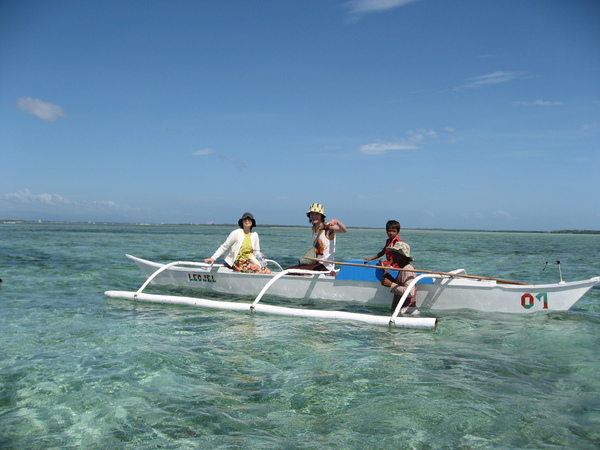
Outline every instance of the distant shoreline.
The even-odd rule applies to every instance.
[[[205,224],[187,223],[183,223],[179,224],[175,223],[140,223],[118,222],[98,222],[90,221],[86,222],[78,221],[35,221],[15,219],[0,219],[0,224],[70,224],[93,225],[120,225],[143,226],[201,226],[205,227],[216,226],[227,226],[236,227],[238,224],[229,224],[225,223],[221,224],[209,223]],[[460,232],[479,232],[502,233],[527,233],[550,234],[600,234],[600,230],[578,230],[574,229],[568,230],[541,231],[531,230],[495,230],[473,229],[455,229],[433,228],[403,228],[403,230],[412,231],[437,231]],[[258,227],[281,228],[307,228],[303,225],[284,225],[262,224]],[[381,228],[365,227],[348,227],[348,229],[355,229],[376,230]]]

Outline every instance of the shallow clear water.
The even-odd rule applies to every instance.
[[[436,330],[391,329],[358,323],[259,315],[176,306],[146,304],[105,298],[104,290],[135,290],[145,281],[136,266],[124,257],[125,252],[156,261],[197,260],[210,256],[232,228],[219,226],[151,226],[72,224],[0,224],[0,305],[0,447],[5,448],[425,448],[598,448],[600,442],[600,289],[597,285],[568,312],[518,316],[465,311],[436,313],[440,323]],[[402,230],[402,238],[411,245],[417,268],[445,271],[464,267],[469,273],[528,282],[557,282],[559,266],[543,264],[560,260],[565,281],[600,276],[600,235],[422,231]],[[309,228],[258,228],[264,253],[284,265],[293,264],[310,244]],[[384,231],[352,229],[338,240],[338,260],[375,255],[386,238]],[[387,308],[360,306],[360,312],[387,313]],[[349,306],[315,302],[310,307],[345,308]],[[204,293],[205,298],[227,298],[221,294]]]

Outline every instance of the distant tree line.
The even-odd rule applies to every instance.
[[[594,230],[556,230],[558,231],[553,231],[550,233],[563,234],[600,234],[600,231]]]

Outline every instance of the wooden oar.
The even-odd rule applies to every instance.
[[[309,259],[324,263],[329,263],[339,265],[354,266],[358,267],[400,271],[444,275],[454,277],[470,278],[474,279],[495,281],[499,283],[521,285],[529,285],[530,283],[519,282],[487,277],[463,274],[452,273],[436,271],[432,271],[416,269],[406,269],[384,266],[363,264],[339,262],[306,257]]]

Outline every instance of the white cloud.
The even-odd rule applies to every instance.
[[[74,201],[57,194],[50,194],[46,193],[34,194],[29,189],[25,188],[12,193],[3,195],[4,200],[12,204],[35,205],[49,207],[73,207],[93,209],[101,208],[116,209],[121,209],[121,206],[111,200],[94,200]]]
[[[17,100],[17,107],[26,113],[45,121],[55,121],[60,117],[66,116],[66,112],[58,105],[43,101],[39,99],[34,99],[30,97],[22,97]]]
[[[129,221],[124,219],[131,213],[144,213],[150,210],[146,207],[121,205],[111,200],[92,200],[62,196],[57,194],[42,193],[36,194],[25,188],[8,194],[0,195],[0,218],[31,220],[72,221]]]
[[[109,200],[96,200],[89,202],[91,205],[103,208],[119,208],[119,205],[113,201]]]
[[[433,139],[437,136],[437,132],[431,129],[419,128],[421,129],[413,130],[409,131],[408,133],[410,136],[409,140],[413,143],[419,143],[423,142],[426,138]]]
[[[492,73],[480,76],[469,78],[469,82],[462,86],[464,88],[480,88],[486,86],[495,85],[505,83],[521,77],[521,74],[514,72],[505,72],[497,71]]]
[[[550,102],[552,101],[545,101],[540,99],[532,102],[530,100],[529,102],[525,101],[513,102],[514,105],[529,106],[559,106],[563,104],[562,102],[558,101]]]
[[[367,13],[383,11],[402,6],[420,0],[351,0],[346,3],[346,6],[350,9],[352,13],[360,14]]]
[[[11,202],[20,203],[39,203],[48,205],[52,205],[65,204],[70,203],[66,199],[59,195],[55,194],[48,194],[44,193],[40,194],[34,194],[29,191],[29,189],[24,189],[22,190],[17,190],[16,192],[4,195],[5,199]]]
[[[412,150],[420,148],[416,145],[404,143],[394,143],[378,141],[374,143],[364,145],[359,148],[359,151],[364,154],[371,155],[375,155],[382,154],[388,151],[401,150]]]
[[[440,136],[436,130],[427,128],[418,128],[418,129],[407,131],[408,138],[399,140],[394,142],[388,142],[380,140],[373,143],[364,145],[359,148],[359,152],[369,155],[375,155],[382,154],[388,151],[399,150],[413,150],[421,148],[424,145],[429,145],[434,143],[439,140]],[[442,130],[446,133],[451,133],[455,132],[455,129],[450,127],[446,127]],[[449,142],[455,142],[453,140]]]

